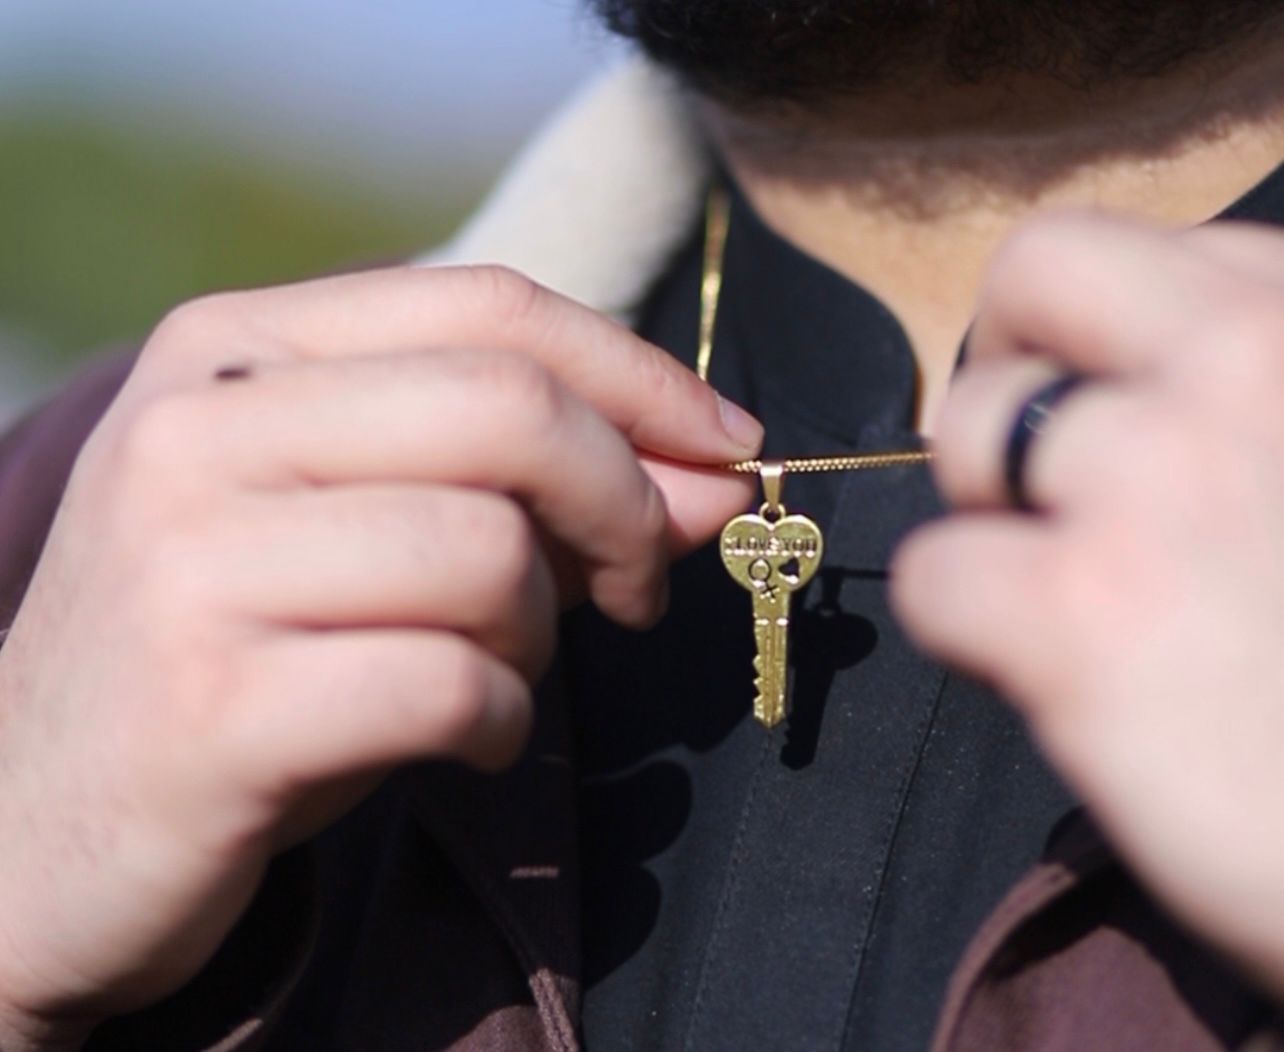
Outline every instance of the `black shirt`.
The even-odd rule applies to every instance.
[[[886,572],[890,553],[907,531],[943,511],[926,467],[788,478],[784,503],[822,523],[827,545],[823,569],[793,606],[791,716],[772,733],[751,719],[753,640],[748,596],[726,576],[713,545],[676,567],[670,613],[654,632],[630,635],[587,609],[568,620],[564,650],[572,679],[581,791],[585,981],[584,1028],[588,1052],[639,1050],[785,1049],[824,1052],[920,1052],[927,1047],[948,978],[970,937],[1009,887],[1032,865],[1074,802],[1035,750],[1018,718],[989,689],[944,670],[913,649],[888,611]],[[912,447],[916,380],[912,351],[903,327],[874,297],[772,233],[739,194],[734,199],[711,381],[765,422],[768,457]],[[691,364],[698,326],[701,243],[694,237],[655,290],[638,329]],[[1240,218],[1284,220],[1284,174],[1278,171],[1225,214]]]

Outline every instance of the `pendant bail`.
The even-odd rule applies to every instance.
[[[783,479],[785,472],[785,464],[780,461],[764,461],[759,471],[764,495],[763,516],[770,519],[782,518],[785,514],[782,498]]]

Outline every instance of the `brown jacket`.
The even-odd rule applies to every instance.
[[[532,747],[517,768],[502,776],[481,776],[450,765],[426,764],[402,771],[333,831],[277,860],[252,908],[205,971],[179,994],[151,1010],[106,1024],[92,1039],[91,1049],[172,1050],[223,1049],[508,1050],[569,1052],[577,1047],[578,943],[573,781],[562,702],[554,690],[543,701]],[[1284,1043],[1269,1007],[1210,953],[1182,933],[1127,876],[1086,821],[1078,821],[1057,837],[1043,863],[1026,876],[987,920],[956,970],[939,1022],[933,1052],[1073,1052],[1113,1050],[1284,1052]],[[133,356],[118,354],[98,361],[0,440],[0,630],[12,622],[78,451],[127,375]]]

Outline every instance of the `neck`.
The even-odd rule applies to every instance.
[[[819,112],[739,111],[708,104],[708,124],[732,173],[763,219],[781,235],[880,297],[900,318],[911,337],[920,371],[919,427],[930,434],[971,314],[986,261],[1011,228],[1035,211],[1069,207],[1108,209],[1172,227],[1207,221],[1271,172],[1284,156],[1284,46],[1272,43],[1267,49],[1226,51],[1163,77],[1089,90],[1031,77],[996,84],[938,87],[923,83],[879,90]]]

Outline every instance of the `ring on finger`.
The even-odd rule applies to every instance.
[[[1036,510],[1027,485],[1026,474],[1031,452],[1037,438],[1045,432],[1056,409],[1068,396],[1085,382],[1086,377],[1078,373],[1068,373],[1060,376],[1034,391],[1020,406],[1008,434],[1004,457],[1004,480],[1009,503],[1016,509],[1028,512]]]

